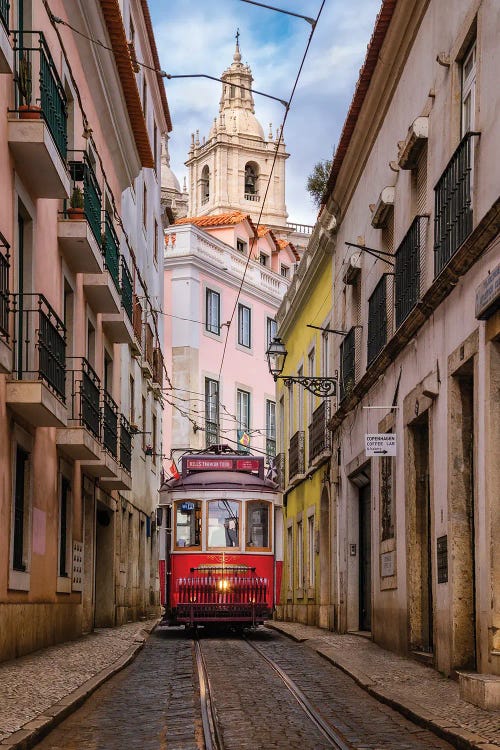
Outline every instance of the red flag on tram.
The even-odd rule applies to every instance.
[[[176,480],[180,478],[180,475],[177,468],[174,460],[173,459],[169,468],[169,471],[172,476]]]

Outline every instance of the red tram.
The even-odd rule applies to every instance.
[[[282,562],[276,559],[277,525],[281,529],[280,497],[275,483],[264,476],[264,457],[237,453],[225,446],[214,446],[203,453],[192,453],[182,456],[181,477],[169,479],[160,488],[160,504],[165,510],[163,556],[160,552],[160,575],[165,623],[192,626],[216,623],[241,627],[258,625],[271,616],[280,590]]]

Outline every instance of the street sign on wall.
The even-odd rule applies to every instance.
[[[384,433],[380,434],[365,434],[365,450],[366,456],[396,456],[396,433]]]

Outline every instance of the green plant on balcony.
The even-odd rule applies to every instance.
[[[19,114],[22,119],[39,119],[41,110],[39,106],[31,104],[32,98],[32,69],[31,62],[27,54],[23,53],[20,58],[17,82],[21,102],[19,106]]]
[[[68,218],[73,219],[79,219],[83,218],[84,210],[84,196],[82,190],[77,185],[73,189],[70,200],[70,206],[67,211]]]

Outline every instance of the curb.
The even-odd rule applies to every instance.
[[[75,690],[47,709],[41,714],[27,723],[21,728],[0,742],[0,750],[29,750],[85,702],[90,695],[94,692],[105,682],[131,663],[143,647],[147,639],[156,626],[156,622],[151,628],[140,628],[134,637],[134,643],[115,662],[101,670]]]
[[[416,724],[430,731],[451,744],[459,750],[494,750],[498,746],[491,744],[489,740],[462,727],[455,725],[436,716],[422,715],[417,704],[401,703],[389,695],[381,688],[377,688],[375,683],[365,673],[358,672],[338,659],[327,646],[318,646],[313,649],[321,656],[354,680],[358,685],[374,698],[395,710]],[[299,643],[304,643],[311,639],[297,636],[283,628],[277,623],[267,622],[266,626]]]

